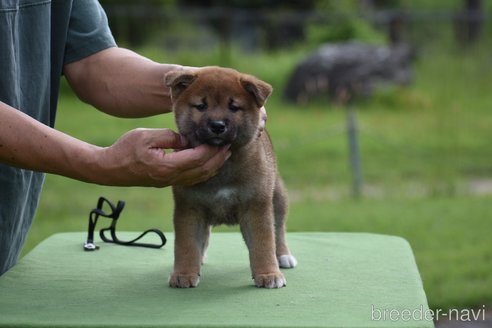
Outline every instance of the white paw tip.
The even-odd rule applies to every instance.
[[[287,255],[282,255],[278,257],[279,267],[284,268],[294,268],[296,265],[297,267],[297,261],[295,257],[289,254]]]

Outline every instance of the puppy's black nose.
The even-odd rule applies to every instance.
[[[225,122],[220,120],[221,121],[211,121],[208,123],[209,129],[211,132],[217,135],[219,135],[225,132],[227,127]]]

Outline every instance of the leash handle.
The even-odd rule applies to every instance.
[[[164,234],[160,230],[156,229],[149,229],[145,231],[133,240],[127,241],[122,241],[117,238],[115,228],[111,226],[112,227],[101,229],[99,234],[101,239],[105,242],[110,243],[126,246],[135,246],[140,247],[153,248],[158,249],[162,247],[166,244],[167,240]],[[158,235],[161,241],[159,244],[145,243],[137,243],[138,239],[139,240],[149,233],[153,233],[152,232]],[[110,230],[111,239],[106,237],[105,232]]]
[[[162,247],[166,244],[167,240],[163,232],[158,229],[151,229],[144,231],[141,235],[134,239],[129,241],[123,241],[118,238],[116,234],[116,224],[125,205],[125,201],[118,201],[116,206],[107,199],[103,197],[99,197],[96,208],[92,209],[89,214],[88,235],[87,240],[84,244],[84,251],[94,251],[100,248],[94,242],[94,233],[97,222],[100,216],[112,219],[110,227],[101,229],[99,234],[101,239],[105,242],[126,246],[134,246],[150,248],[155,248],[157,249]],[[156,244],[148,243],[138,243],[137,241],[144,237],[147,234],[152,232],[157,234],[160,239],[160,243]],[[111,211],[109,214],[104,211],[103,208],[106,203]],[[106,237],[105,232],[110,231],[110,238]]]

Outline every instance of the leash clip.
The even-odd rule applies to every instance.
[[[92,242],[85,242],[83,247],[84,247],[85,252],[86,251],[94,251],[99,249],[99,246],[98,246]]]

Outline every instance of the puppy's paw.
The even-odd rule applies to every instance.
[[[297,261],[295,257],[293,255],[289,254],[287,255],[282,255],[278,257],[279,267],[282,268],[293,268],[297,266]]]
[[[286,286],[286,280],[284,276],[281,272],[275,272],[277,273],[259,274],[255,275],[254,279],[256,287],[263,288],[270,288],[268,289],[277,288],[281,288],[285,286]]]
[[[199,275],[197,274],[185,274],[174,272],[173,272],[169,278],[169,286],[175,288],[193,288],[198,286],[199,282]]]

